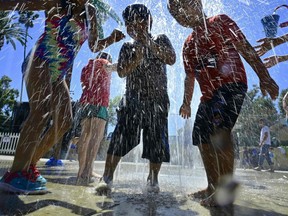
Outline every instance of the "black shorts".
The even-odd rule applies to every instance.
[[[197,145],[206,143],[211,144],[210,136],[214,134],[219,129],[223,129],[232,130],[236,122],[240,112],[247,90],[247,85],[240,83],[234,83],[232,84],[227,84],[223,86],[214,92],[213,96],[210,100],[200,103],[196,116],[192,135],[193,139],[193,145]]]
[[[143,129],[143,149],[142,158],[146,158],[152,163],[170,162],[170,153],[168,139],[168,118],[169,100],[164,101],[131,101],[124,106],[120,107],[118,111],[118,122],[112,135],[110,145],[107,153],[113,155],[122,157],[139,144],[140,142],[141,129]]]

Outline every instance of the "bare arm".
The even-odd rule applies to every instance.
[[[235,45],[238,51],[246,61],[252,68],[256,73],[259,78],[260,82],[260,88],[263,95],[267,95],[267,91],[272,99],[276,99],[278,96],[279,92],[279,88],[275,81],[271,78],[269,74],[267,69],[254,49],[246,39],[244,39],[233,44]]]
[[[118,63],[113,63],[115,64],[108,64],[104,65],[104,67],[107,73],[112,73],[113,71],[117,71],[117,67]]]
[[[115,28],[109,37],[108,35],[108,37],[104,39],[99,39],[95,41],[97,41],[96,43],[96,47],[97,48],[93,49],[93,52],[97,52],[102,50],[106,48],[112,44],[116,42],[118,42],[123,39],[125,38],[125,36],[120,30],[116,29]]]
[[[1,10],[18,10],[22,9],[29,10],[49,10],[53,7],[60,6],[61,4],[61,0],[16,0],[18,1],[10,0],[0,0],[0,6]]]
[[[102,39],[99,39],[98,37],[97,22],[96,13],[96,9],[92,4],[88,3],[86,6],[87,17],[90,25],[88,42],[90,50],[95,53],[100,51],[106,48],[112,44],[121,40],[124,38],[125,38],[125,36],[120,30],[116,29],[111,33],[111,35],[106,38]]]
[[[192,100],[193,92],[194,92],[195,78],[192,74],[193,73],[186,73],[186,77],[184,83],[184,92],[183,103],[180,108],[179,113],[184,119],[191,117],[191,109],[190,105]]]

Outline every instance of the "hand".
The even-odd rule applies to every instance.
[[[266,68],[270,68],[274,66],[279,63],[278,56],[269,56],[271,57],[264,58],[264,64]]]
[[[112,64],[105,64],[104,63],[103,68],[107,74],[113,73],[111,72],[113,71],[108,69],[110,69],[110,65]]]
[[[259,143],[260,148],[262,145],[262,143]]]
[[[112,33],[111,32],[111,37],[114,38],[114,41],[117,42],[125,38],[125,35],[118,29],[114,29]]]
[[[141,43],[143,47],[144,46],[149,46],[151,39],[149,35],[143,32],[141,32],[138,36],[137,41]]]
[[[108,64],[104,64],[103,67],[107,74],[109,74],[113,72],[113,71],[117,71],[117,63],[112,64],[110,63]]]
[[[279,94],[279,87],[274,80],[270,77],[269,77],[264,80],[260,80],[260,89],[263,95],[266,96],[267,94],[268,93],[273,100],[277,99],[277,98]]]
[[[257,41],[259,43],[261,43],[261,44],[254,47],[257,53],[260,57],[262,56],[268,51],[272,49],[271,44],[273,43],[273,39],[271,38],[263,38]]]
[[[182,118],[187,119],[190,117],[191,117],[191,109],[190,105],[188,105],[184,103],[183,103],[180,108],[179,113],[179,114]]]

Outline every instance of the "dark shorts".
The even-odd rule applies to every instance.
[[[140,142],[141,129],[143,129],[143,149],[142,158],[146,158],[152,163],[170,162],[170,153],[168,139],[168,118],[169,100],[161,101],[151,101],[131,101],[124,106],[120,107],[118,111],[118,122],[112,135],[110,145],[107,153],[113,155],[122,157],[139,144]]]
[[[247,90],[247,85],[240,83],[234,83],[232,84],[227,84],[223,86],[214,92],[213,97],[209,101],[201,102],[198,108],[195,121],[192,135],[193,139],[193,145],[197,145],[206,143],[211,144],[210,136],[214,134],[219,129],[223,129],[232,130],[236,122],[240,112]]]

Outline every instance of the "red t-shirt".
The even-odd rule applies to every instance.
[[[83,90],[82,95],[80,99],[80,103],[85,104],[89,104],[108,107],[109,103],[110,89],[111,77],[111,73],[107,73],[103,67],[104,65],[109,63],[109,61],[105,59],[96,59],[94,60],[90,59],[88,63],[82,70],[81,76],[82,88]]]
[[[183,58],[185,70],[186,73],[192,73],[198,82],[202,93],[201,101],[205,101],[209,99],[213,96],[213,92],[225,84],[232,83],[242,83],[247,84],[247,81],[245,69],[240,57],[233,43],[235,43],[245,39],[245,37],[235,22],[226,15],[219,15],[207,19],[206,22],[207,26],[207,30],[203,29],[199,27],[194,29],[194,31],[189,35],[184,44],[183,51]]]

